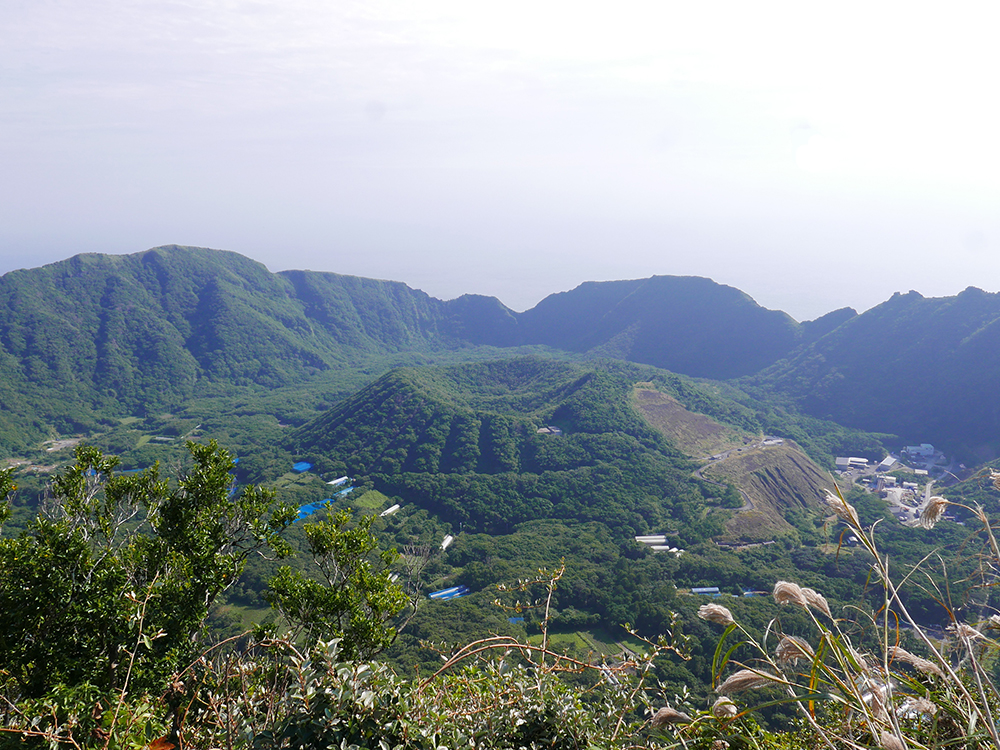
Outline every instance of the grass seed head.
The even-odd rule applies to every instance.
[[[906,747],[902,740],[895,735],[882,730],[880,738],[880,746],[885,750],[906,750]]]
[[[935,675],[939,677],[944,677],[944,673],[942,669],[932,662],[917,656],[898,646],[894,646],[889,648],[889,654],[892,659],[900,661],[909,664],[922,673]]]
[[[964,641],[972,641],[983,637],[982,633],[976,629],[964,623],[956,623],[953,628],[957,635]]]
[[[725,626],[733,625],[734,619],[730,611],[725,607],[717,604],[710,603],[701,606],[698,611],[698,617],[704,620]]]
[[[807,641],[799,637],[785,635],[778,644],[775,651],[775,656],[778,662],[784,664],[794,664],[801,660],[811,661],[815,657],[815,653]]]
[[[734,718],[738,713],[738,708],[734,702],[727,697],[723,696],[717,699],[713,705],[711,710],[713,715],[719,719],[727,719]]]
[[[927,529],[932,529],[944,514],[945,509],[950,503],[945,498],[938,496],[933,496],[927,500],[921,510],[917,524],[921,527]]]
[[[909,698],[900,708],[902,716],[907,717],[918,714],[922,714],[928,716],[934,716],[938,709],[937,705],[931,701],[922,697],[917,698]]]
[[[808,602],[805,597],[801,588],[795,583],[784,581],[778,581],[775,585],[773,592],[773,596],[776,603],[781,604],[793,604],[804,607],[808,607]]]
[[[826,503],[840,519],[853,526],[860,527],[860,523],[858,515],[854,507],[848,503],[839,495],[826,490]]]
[[[725,695],[761,687],[765,685],[780,681],[777,676],[748,669],[743,669],[734,673],[716,688],[716,692]]]
[[[811,588],[802,588],[801,591],[808,605],[822,612],[833,620],[831,611],[827,602],[823,596]]]
[[[668,706],[661,708],[655,713],[650,722],[652,727],[662,727],[670,724],[691,723],[691,717],[685,713],[676,710]]]

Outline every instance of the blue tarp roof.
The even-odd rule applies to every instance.
[[[467,586],[462,585],[430,593],[429,598],[441,601],[448,600],[469,594],[470,592]]]
[[[299,472],[303,472],[307,471],[312,468],[312,464],[307,462],[297,462],[292,467],[294,471]]]
[[[300,506],[296,520],[300,520],[310,515],[319,510],[332,501],[331,499],[325,499],[327,500],[318,501]]]

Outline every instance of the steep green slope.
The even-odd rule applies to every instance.
[[[1000,450],[1000,403],[997,398],[997,373],[1000,369],[1000,297],[971,287],[955,297],[925,298],[915,292],[900,294],[844,324],[748,381],[758,392],[787,394],[798,407],[813,415],[863,429],[897,433],[907,442],[932,442],[976,461],[994,457]]]
[[[271,273],[262,265],[232,252],[171,246],[126,256],[82,255],[41,268],[7,273],[0,281],[0,445],[12,450],[40,440],[51,432],[91,430],[103,418],[168,410],[210,387],[278,387],[301,382],[329,368],[356,366],[361,356],[462,346],[446,332],[456,325],[452,308],[402,284],[307,272]]]

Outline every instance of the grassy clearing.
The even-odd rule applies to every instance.
[[[742,445],[746,434],[732,427],[723,424],[705,415],[690,411],[673,397],[642,384],[637,384],[632,393],[632,404],[649,424],[668,438],[682,451],[691,457],[700,458]]]
[[[389,507],[392,503],[391,498],[376,490],[370,490],[355,497],[355,493],[350,493],[347,497],[349,501],[349,505],[355,509],[368,511],[379,512]]]
[[[648,648],[647,644],[629,635],[623,631],[619,637],[604,629],[596,629],[588,631],[554,632],[549,632],[549,647],[558,652],[583,654],[590,653],[604,657],[617,657],[626,649],[635,652],[645,652]],[[542,634],[529,635],[527,641],[533,645],[542,645]]]

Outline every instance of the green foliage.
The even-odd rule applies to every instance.
[[[321,580],[311,578],[301,571],[284,566],[271,581],[266,598],[308,643],[335,638],[339,641],[341,654],[348,659],[369,658],[388,647],[395,640],[396,630],[388,624],[408,603],[400,587],[392,582],[390,567],[399,555],[395,550],[378,550],[378,540],[370,531],[374,516],[361,516],[353,527],[350,512],[340,511],[332,516],[303,526],[310,552]]]
[[[548,673],[533,677],[523,667],[491,662],[442,677],[427,685],[403,682],[383,666],[342,662],[336,642],[321,643],[307,661],[292,660],[302,684],[292,689],[282,707],[284,716],[253,739],[253,748],[369,747],[437,750],[441,747],[518,748],[580,748],[609,735],[608,727],[602,726],[600,713],[584,703],[581,695]]]
[[[117,461],[88,446],[76,449],[76,464],[53,480],[51,500],[36,520],[18,537],[0,540],[0,607],[6,613],[0,624],[0,650],[5,656],[6,677],[23,697],[42,697],[56,685],[91,684],[100,689],[122,690],[128,683],[155,689],[191,655],[211,603],[239,576],[246,557],[267,545],[282,553],[288,549],[277,534],[295,517],[292,508],[271,509],[273,496],[260,488],[247,488],[237,496],[232,493],[231,456],[214,444],[189,446],[194,467],[173,487],[159,478],[158,466],[136,475],[115,474]]]

